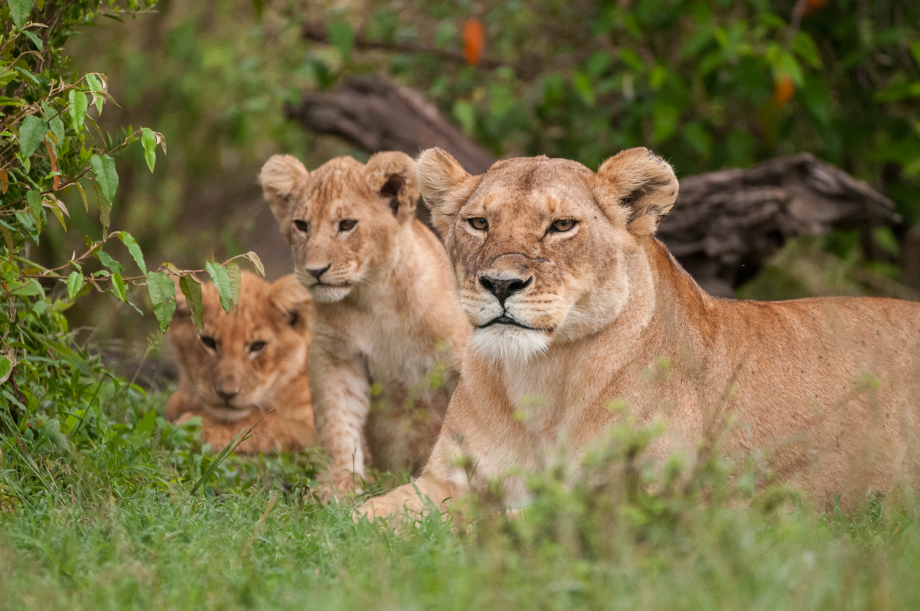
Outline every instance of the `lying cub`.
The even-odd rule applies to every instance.
[[[576,162],[542,157],[500,160],[483,176],[469,176],[452,157],[437,148],[423,152],[416,165],[423,195],[431,206],[435,225],[443,237],[464,311],[473,327],[458,386],[452,398],[438,442],[420,478],[366,504],[359,511],[372,516],[424,508],[416,489],[439,505],[499,478],[513,505],[526,495],[521,479],[507,474],[540,468],[548,460],[563,458],[576,463],[624,411],[608,409],[614,400],[640,423],[656,417],[665,423],[665,437],[649,449],[659,463],[674,451],[690,457],[727,422],[735,422],[721,452],[741,457],[752,448],[766,449],[777,474],[800,485],[820,505],[842,492],[844,502],[861,502],[867,490],[886,491],[904,477],[916,485],[920,454],[920,304],[886,299],[854,298],[807,299],[772,303],[715,299],[704,293],[652,234],[676,200],[678,184],[670,165],[644,148],[626,150],[605,162],[596,174]],[[474,465],[472,475],[462,465]]]
[[[316,415],[317,441],[333,460],[323,496],[328,498],[333,491],[352,491],[370,458],[379,470],[398,470],[423,465],[438,434],[470,328],[455,301],[446,254],[436,236],[414,216],[419,193],[412,159],[401,153],[390,152],[373,155],[366,165],[347,157],[335,158],[309,173],[295,157],[274,155],[263,167],[260,178],[264,193],[292,249],[296,277],[311,291],[315,306],[315,339],[310,348],[310,377]]]
[[[288,275],[271,284],[248,272],[242,272],[239,304],[229,314],[223,311],[216,288],[210,284],[203,284],[204,328],[200,333],[193,321],[186,300],[177,289],[177,312],[166,336],[178,355],[180,377],[178,388],[168,401],[166,415],[167,420],[182,423],[195,415],[203,419],[202,440],[217,450],[221,449],[243,429],[248,429],[262,418],[253,435],[239,446],[236,452],[251,453],[299,450],[313,445],[314,429],[307,370],[307,354],[311,336],[311,298],[293,276]]]

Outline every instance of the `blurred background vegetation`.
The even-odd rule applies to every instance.
[[[212,255],[220,259],[253,249],[261,255],[272,278],[290,270],[289,255],[255,183],[256,173],[271,153],[291,152],[313,167],[338,154],[367,155],[335,137],[313,135],[285,117],[285,105],[296,105],[304,92],[328,89],[347,76],[376,73],[424,92],[464,132],[498,156],[543,154],[571,158],[593,167],[620,149],[645,144],[670,161],[681,176],[752,164],[783,154],[807,150],[867,182],[895,201],[904,225],[877,235],[875,253],[864,253],[859,235],[837,233],[795,248],[793,260],[829,256],[849,267],[862,266],[895,282],[901,279],[900,243],[920,218],[920,4],[911,0],[574,0],[506,1],[379,0],[338,2],[261,0],[210,0],[192,3],[167,0],[123,23],[111,21],[77,31],[68,44],[76,70],[105,72],[118,107],[108,108],[100,123],[113,131],[130,125],[148,125],[165,135],[169,150],[151,176],[138,149],[119,157],[120,186],[111,224],[136,236],[152,264],[165,259],[186,267]],[[859,293],[859,284],[828,280],[790,277],[803,268],[784,261],[767,269],[740,294],[773,298],[838,291]],[[106,320],[100,337],[141,337],[156,328],[155,322],[110,299],[88,297],[71,310],[72,319],[93,327]],[[62,233],[42,246],[47,260],[66,258],[75,247]],[[812,275],[828,265],[807,267]]]

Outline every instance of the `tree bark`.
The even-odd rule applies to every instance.
[[[748,169],[735,169],[682,178],[677,203],[659,227],[658,235],[680,262],[706,290],[715,295],[732,296],[733,288],[754,276],[764,263],[790,238],[821,234],[832,228],[864,228],[900,222],[892,201],[839,169],[806,153],[775,158]],[[485,172],[497,158],[456,129],[423,94],[372,75],[345,79],[332,91],[308,93],[298,106],[288,106],[286,114],[312,132],[339,136],[370,152],[395,149],[413,155],[429,147],[439,147],[451,153],[472,175]],[[419,206],[423,218],[427,210]]]

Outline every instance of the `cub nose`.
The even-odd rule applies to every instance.
[[[479,283],[496,297],[503,308],[506,299],[515,293],[520,292],[531,284],[533,280],[532,276],[525,281],[519,278],[503,279],[483,275],[479,277]]]
[[[330,264],[322,268],[313,268],[315,269],[306,268],[305,272],[306,271],[311,275],[318,281],[319,281],[321,277],[331,266]]]
[[[215,390],[219,397],[225,401],[229,401],[235,397],[239,394],[239,389],[216,388]]]

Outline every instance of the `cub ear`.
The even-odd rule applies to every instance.
[[[414,169],[414,160],[403,152],[389,151],[374,154],[368,161],[366,165],[367,183],[373,192],[386,200],[389,209],[397,220],[402,223],[414,217],[417,203],[420,196],[417,178]]]
[[[458,191],[471,177],[449,153],[439,148],[431,148],[421,152],[415,164],[422,196],[432,211],[432,220],[440,235],[445,236],[450,225],[466,198],[458,196]]]
[[[671,166],[660,157],[643,147],[638,147],[622,151],[603,163],[597,173],[597,198],[603,207],[618,207],[626,212],[628,230],[637,237],[653,235],[662,216],[666,215],[674,205],[678,191],[678,181]]]
[[[292,195],[296,193],[302,183],[308,177],[308,172],[302,163],[294,157],[289,155],[273,155],[265,164],[260,173],[258,181],[262,186],[264,197],[268,202],[275,217],[281,223],[282,233],[287,234],[287,228],[290,223],[290,217],[293,200]]]
[[[306,330],[312,328],[313,313],[312,306],[312,299],[309,292],[296,278],[294,274],[287,274],[270,285],[269,298],[272,304],[276,307],[285,315],[287,324],[298,330]]]

